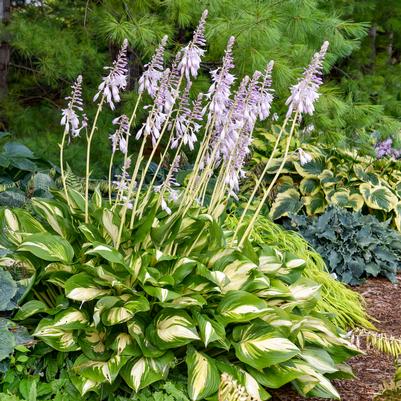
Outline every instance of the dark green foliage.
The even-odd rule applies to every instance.
[[[54,185],[52,177],[56,174],[56,168],[52,164],[45,160],[34,155],[30,149],[21,143],[15,142],[6,142],[0,151],[0,206],[19,207],[23,206],[31,196],[50,197],[49,188]],[[0,140],[9,136],[7,133],[0,133]]]
[[[359,284],[367,277],[384,276],[395,283],[397,270],[401,267],[401,235],[396,231],[390,228],[388,223],[381,223],[373,216],[364,216],[359,213],[349,212],[343,209],[329,208],[324,214],[318,217],[310,218],[303,216],[292,216],[291,221],[291,226],[299,231],[302,235],[323,257],[331,272],[335,273],[341,281],[353,285]]]

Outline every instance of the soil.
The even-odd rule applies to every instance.
[[[341,396],[342,401],[372,401],[375,394],[380,393],[383,387],[383,383],[390,383],[394,374],[394,365],[391,357],[370,348],[365,355],[352,358],[349,362],[353,369],[356,379],[352,380],[336,381],[334,383]],[[369,279],[363,285],[353,288],[357,291],[362,294],[366,301],[369,315],[378,321],[374,323],[380,331],[396,337],[401,337],[401,275],[398,276],[399,283],[395,285],[383,278]],[[273,393],[272,401],[321,401],[321,398],[305,398],[300,396],[289,387],[285,387]]]

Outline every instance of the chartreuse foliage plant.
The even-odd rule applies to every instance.
[[[271,204],[270,215],[271,219],[278,219],[292,213],[297,213],[302,210],[308,215],[315,215],[324,213],[329,204],[352,210],[374,215],[381,221],[391,219],[393,224],[397,229],[401,231],[401,182],[400,163],[395,160],[375,160],[369,157],[362,157],[353,152],[312,146],[304,146],[311,160],[303,160],[298,151],[294,151],[288,159],[275,188],[275,195]],[[257,153],[256,160],[263,163],[266,158],[262,155],[267,148],[262,138],[269,140],[275,137],[267,133],[259,133],[259,137],[255,144]],[[281,160],[277,159],[269,166],[267,180],[274,175]]]
[[[98,109],[92,122],[86,119],[82,97],[82,76],[75,81],[61,120],[64,130],[60,145],[62,191],[53,191],[53,199],[33,198],[34,217],[19,209],[5,209],[1,219],[3,247],[8,250],[5,261],[27,260],[35,267],[37,276],[28,300],[22,304],[14,319],[34,326],[33,336],[56,350],[71,355],[70,379],[82,396],[93,392],[101,396],[118,388],[137,392],[159,381],[165,381],[174,370],[186,374],[188,398],[195,401],[217,395],[221,373],[230,374],[256,400],[269,399],[268,389],[291,383],[303,395],[340,398],[329,379],[353,376],[344,362],[358,351],[316,306],[320,296],[320,285],[302,275],[306,261],[296,255],[256,242],[252,236],[257,218],[284,166],[291,142],[302,115],[313,113],[321,81],[322,65],[329,44],[325,41],[287,99],[288,111],[278,136],[286,138],[283,162],[253,213],[249,204],[245,207],[234,231],[228,228],[224,221],[228,200],[239,191],[256,121],[268,118],[273,97],[270,87],[273,62],[268,63],[264,72],[256,71],[252,77],[245,76],[235,92],[232,72],[234,37],[230,38],[220,67],[211,73],[212,84],[207,95],[199,94],[193,103],[189,97],[192,81],[196,77],[205,48],[204,30],[207,14],[205,10],[191,41],[175,57],[171,68],[164,68],[163,54],[168,40],[164,37],[139,81],[138,101],[130,116],[123,115],[113,120],[117,127],[111,138],[111,160],[119,150],[124,160],[124,173],[115,180],[111,175],[106,197],[97,189],[90,194],[91,147],[99,134],[98,123],[103,108],[115,109],[127,84],[127,40],[123,45],[113,65],[109,67],[94,97]],[[69,186],[63,161],[66,144],[83,134],[87,140],[86,174],[82,193]],[[181,190],[175,179],[183,150],[196,150],[194,167]],[[143,106],[148,113],[147,120],[134,136],[130,131],[138,109]],[[154,186],[158,171],[167,159],[169,151],[174,155],[164,183]],[[138,139],[140,148],[133,164],[128,153],[128,141]],[[151,182],[144,182],[157,151],[161,156]],[[251,203],[264,178],[262,174],[250,199]],[[150,155],[145,158],[145,145],[151,146]],[[159,149],[163,139],[168,143],[166,149]]]
[[[384,276],[393,282],[397,281],[395,276],[401,267],[401,234],[389,227],[388,223],[381,223],[373,216],[365,216],[358,212],[352,212],[337,208],[330,208],[319,217],[311,218],[304,216],[292,216],[291,223],[292,227],[298,230],[302,235],[322,256],[326,262],[331,272],[335,273],[340,280],[351,285],[359,284],[367,277]]]

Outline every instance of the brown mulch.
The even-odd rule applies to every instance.
[[[388,356],[371,349],[364,355],[352,358],[349,362],[353,369],[356,379],[352,380],[337,381],[334,383],[341,396],[343,401],[372,401],[375,394],[377,394],[382,388],[383,383],[390,382],[394,374],[394,367],[392,358]],[[370,279],[360,286],[354,289],[363,295],[367,303],[368,314],[379,321],[375,325],[381,331],[394,336],[401,337],[401,275],[398,277],[399,283],[394,285],[384,278]],[[323,399],[317,398],[305,398],[300,396],[289,387],[286,387],[274,392],[272,401],[320,401]]]

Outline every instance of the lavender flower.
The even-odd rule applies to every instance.
[[[312,155],[311,155],[303,150],[304,149],[299,148],[298,151],[299,159],[301,166],[303,166],[308,163],[312,161],[313,159]]]
[[[152,110],[148,116],[146,121],[136,135],[137,141],[142,136],[151,136],[153,147],[155,145],[161,134],[162,128],[173,105],[172,97],[168,85],[170,73],[170,69],[166,69],[163,73],[160,83],[157,95],[156,96]]]
[[[308,125],[304,128],[302,132],[306,135],[310,134],[314,131],[315,127],[313,124],[310,124]]]
[[[125,89],[127,85],[128,64],[127,55],[128,41],[125,39],[117,57],[117,58],[113,63],[113,67],[104,67],[104,69],[109,70],[109,74],[105,77],[103,77],[103,82],[99,85],[97,94],[94,97],[93,101],[96,101],[100,95],[104,96],[109,105],[112,110],[116,109],[115,108],[114,102],[117,103],[121,101],[119,91]]]
[[[129,134],[129,118],[125,115],[123,115],[113,120],[113,124],[118,126],[114,134],[110,135],[109,138],[112,144],[112,152],[115,153],[118,147],[123,154],[127,154],[128,151],[127,146],[127,139],[126,139]]]
[[[208,13],[207,9],[203,13],[197,28],[194,32],[194,35],[192,40],[186,47],[182,49],[182,58],[178,66],[179,71],[180,70],[181,74],[184,74],[188,82],[190,79],[191,75],[196,78],[199,70],[201,59],[205,52],[205,50],[201,48],[206,45],[206,42],[204,34],[205,30],[205,24]]]
[[[401,156],[401,150],[400,150],[393,148],[393,142],[392,138],[389,138],[381,142],[378,142],[375,146],[376,156],[379,160],[380,159],[387,156],[395,159],[399,159]]]
[[[139,80],[139,88],[138,92],[142,94],[145,90],[153,99],[156,95],[157,91],[159,82],[163,74],[163,60],[165,48],[167,42],[168,36],[164,36],[152,58],[150,63],[145,65],[145,70]]]
[[[173,149],[177,148],[180,141],[192,151],[194,148],[194,144],[197,140],[197,134],[202,126],[196,121],[201,121],[203,118],[202,102],[203,94],[199,94],[196,100],[193,104],[192,112],[189,107],[189,93],[191,85],[189,81],[183,94],[180,106],[180,111],[177,116],[175,124],[176,134],[172,141],[171,148]]]
[[[297,84],[291,87],[291,94],[285,103],[288,105],[287,118],[291,116],[294,110],[295,111],[301,114],[306,113],[312,115],[315,109],[314,104],[319,97],[318,89],[322,83],[322,78],[321,78],[323,66],[323,61],[329,45],[329,42],[325,41],[322,46],[319,52],[315,53],[309,66],[305,70],[303,74],[303,78],[300,79]]]
[[[74,83],[71,87],[72,91],[70,96],[69,96],[64,99],[68,100],[67,108],[62,110],[62,118],[60,124],[66,128],[64,129],[68,132],[69,138],[74,138],[79,136],[81,129],[87,126],[87,121],[86,114],[82,114],[82,123],[80,128],[80,121],[78,113],[83,112],[82,89],[82,77],[83,76],[79,75]]]
[[[270,61],[267,65],[265,70],[264,77],[262,85],[260,89],[260,96],[258,106],[258,116],[261,121],[265,120],[270,114],[271,105],[273,100],[273,92],[275,92],[271,89],[272,79],[272,70],[274,65],[274,61]]]

